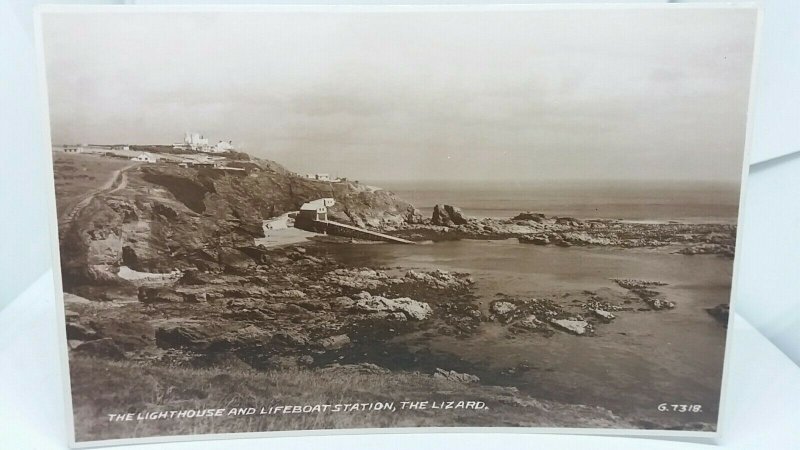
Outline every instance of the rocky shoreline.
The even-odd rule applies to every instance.
[[[260,260],[230,265],[218,272],[187,269],[178,277],[126,279],[112,285],[83,285],[66,295],[68,341],[74,353],[115,359],[183,367],[213,367],[240,366],[263,370],[290,367],[321,367],[349,348],[391,341],[397,337],[415,333],[422,339],[430,335],[466,337],[479,332],[486,323],[503,325],[509,339],[524,332],[538,334],[545,338],[559,332],[587,338],[614,321],[617,315],[675,308],[657,289],[663,282],[615,279],[621,290],[566,292],[558,297],[531,298],[498,293],[494,299],[484,300],[476,296],[474,279],[467,273],[453,273],[440,270],[402,270],[387,268],[348,267],[330,256],[326,244],[310,243],[263,250]],[[365,357],[362,363],[380,363]]]
[[[344,365],[380,373],[423,375],[432,379],[483,386],[476,369],[445,359],[426,359],[408,349],[408,342],[422,345],[433,336],[468,337],[482,332],[487,326],[500,327],[506,340],[526,336],[542,340],[560,333],[575,339],[591,338],[622,315],[664,311],[678,306],[663,295],[658,281],[614,279],[617,287],[523,297],[500,292],[493,298],[479,298],[471,274],[446,271],[353,266],[336,259],[334,242],[346,242],[350,239],[327,236],[297,244],[271,248],[255,245],[255,239],[264,236],[260,221],[289,211],[304,201],[326,194],[311,181],[298,179],[272,164],[254,162],[243,175],[231,176],[201,170],[166,167],[145,167],[128,175],[129,183],[112,194],[95,197],[61,234],[68,344],[73,358],[176,370],[327,371]],[[430,219],[423,219],[412,206],[383,191],[375,191],[350,183],[335,186],[337,198],[343,199],[331,213],[335,219],[417,241],[467,239],[518,239],[521,245],[586,246],[660,249],[671,253],[731,256],[736,227],[719,224],[642,224],[611,220],[583,220],[524,212],[511,219],[477,219],[466,217],[457,206],[438,205]],[[530,400],[519,392],[520,405]]]
[[[499,293],[489,301],[476,297],[475,282],[469,274],[432,270],[401,270],[397,268],[350,267],[329,256],[329,244],[313,242],[264,250],[262,258],[247,265],[228,266],[218,272],[184,270],[179,277],[143,278],[101,286],[84,285],[65,296],[68,340],[73,361],[90,359],[128,364],[138,367],[239,371],[265,373],[301,370],[324,373],[333,369],[399,376],[408,373],[454,383],[476,385],[472,390],[491,392],[493,385],[483,385],[481,378],[465,365],[449,365],[446,359],[418,360],[421,354],[406,353],[409,341],[423,343],[432,336],[469,337],[481,332],[486,325],[501,326],[508,340],[528,336],[542,340],[561,332],[585,340],[623,315],[666,309],[663,297],[656,289],[664,283],[636,280],[615,280],[620,290],[606,288],[595,291],[565,292],[562,296],[523,297]],[[505,394],[518,399],[520,405],[533,400],[515,389]],[[615,413],[610,423],[633,423]]]
[[[418,212],[412,210],[405,223],[385,225],[380,230],[410,240],[420,241],[427,240],[438,241],[462,239],[518,239],[520,243],[536,245],[635,248],[660,248],[684,255],[712,254],[733,258],[737,227],[729,224],[690,224],[673,222],[659,223],[642,223],[611,219],[579,219],[571,217],[548,216],[533,212],[523,212],[512,218],[469,218],[457,207],[449,205],[436,205],[430,219],[422,219]]]

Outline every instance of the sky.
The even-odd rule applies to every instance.
[[[107,13],[48,13],[42,21],[53,144],[80,143],[170,144],[181,141],[185,131],[201,132],[212,141],[231,140],[246,152],[278,162],[297,172],[322,172],[354,179],[479,181],[616,180],[692,180],[734,182],[741,177],[756,15],[751,9],[648,9],[416,12]]]

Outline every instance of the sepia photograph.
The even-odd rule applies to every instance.
[[[281,8],[248,10],[72,10],[41,13],[40,27],[48,100],[64,323],[75,441],[283,431],[434,427],[499,427],[713,434],[717,430],[734,266],[757,11],[745,7],[383,8]]]

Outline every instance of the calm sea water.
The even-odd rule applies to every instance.
[[[330,255],[355,266],[435,269],[472,273],[476,282],[477,296],[483,310],[497,293],[570,302],[562,294],[620,289],[610,278],[627,278],[662,281],[669,284],[658,289],[677,305],[672,311],[619,312],[614,322],[599,327],[595,337],[581,337],[559,332],[548,338],[540,335],[519,335],[510,340],[505,326],[494,323],[486,323],[479,334],[466,338],[447,336],[423,337],[406,341],[408,349],[418,355],[410,361],[399,359],[398,354],[378,355],[378,363],[404,369],[430,371],[437,366],[476,374],[487,384],[511,385],[538,398],[574,403],[602,406],[631,417],[646,418],[657,422],[666,419],[682,422],[716,422],[726,330],[704,310],[729,301],[733,260],[714,256],[689,256],[642,249],[569,248],[523,245],[514,240],[486,241],[463,240],[422,245],[330,245]],[[702,404],[702,413],[685,415],[657,412],[657,405],[663,402]],[[526,363],[532,370],[509,375],[507,370]]]
[[[627,278],[662,281],[669,284],[659,289],[678,306],[672,311],[621,312],[613,323],[599,328],[595,337],[579,337],[560,332],[547,339],[539,335],[521,335],[509,340],[506,328],[494,323],[485,324],[479,334],[466,338],[443,336],[411,338],[403,343],[414,356],[401,358],[399,353],[373,355],[379,363],[414,370],[430,370],[441,367],[478,374],[485,383],[515,386],[537,398],[602,406],[624,415],[660,422],[665,419],[688,423],[696,421],[716,422],[726,330],[704,310],[729,301],[733,260],[714,256],[689,256],[648,249],[568,248],[523,245],[514,240],[484,241],[465,240],[412,246],[394,245],[329,246],[331,255],[355,266],[438,269],[471,273],[475,279],[478,299],[484,309],[497,293],[569,301],[563,294],[585,291],[619,290],[611,278]],[[636,221],[735,222],[738,210],[738,185],[667,183],[516,183],[376,182],[370,183],[392,191],[429,215],[435,203],[457,205],[472,217],[511,217],[524,210],[580,218],[613,218]],[[682,416],[657,412],[657,405],[664,402],[702,404],[702,413]],[[533,368],[523,372],[508,372],[522,363]]]
[[[717,183],[655,182],[537,182],[486,182],[398,181],[394,182],[378,181],[370,183],[393,192],[414,205],[426,215],[430,214],[435,204],[451,204],[462,208],[466,214],[475,217],[512,217],[522,211],[533,211],[551,215],[570,216],[580,218],[609,218],[633,220],[671,220],[694,223],[720,222],[725,223],[735,222],[738,212],[739,190],[738,185]]]

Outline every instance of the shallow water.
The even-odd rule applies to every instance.
[[[512,385],[538,398],[601,406],[638,417],[657,418],[669,413],[657,413],[656,408],[661,402],[703,404],[703,413],[671,417],[680,422],[716,421],[726,330],[703,310],[729,301],[732,260],[715,256],[685,256],[644,249],[565,248],[522,245],[515,240],[499,241],[472,241],[466,240],[414,246],[390,245],[355,246],[335,245],[330,247],[331,255],[350,264],[373,267],[431,268],[472,273],[483,308],[500,292],[520,296],[557,298],[564,293],[607,288],[622,291],[610,278],[631,278],[667,282],[658,289],[677,305],[674,310],[618,312],[616,321],[598,327],[594,337],[581,337],[559,332],[548,338],[540,334],[517,335],[510,340],[504,325],[485,323],[481,332],[468,338],[437,335],[431,338],[407,337],[393,344],[403,346],[410,355],[395,355],[395,362],[407,369],[428,370],[434,366],[478,374],[486,384]],[[519,370],[520,363],[530,368]]]

